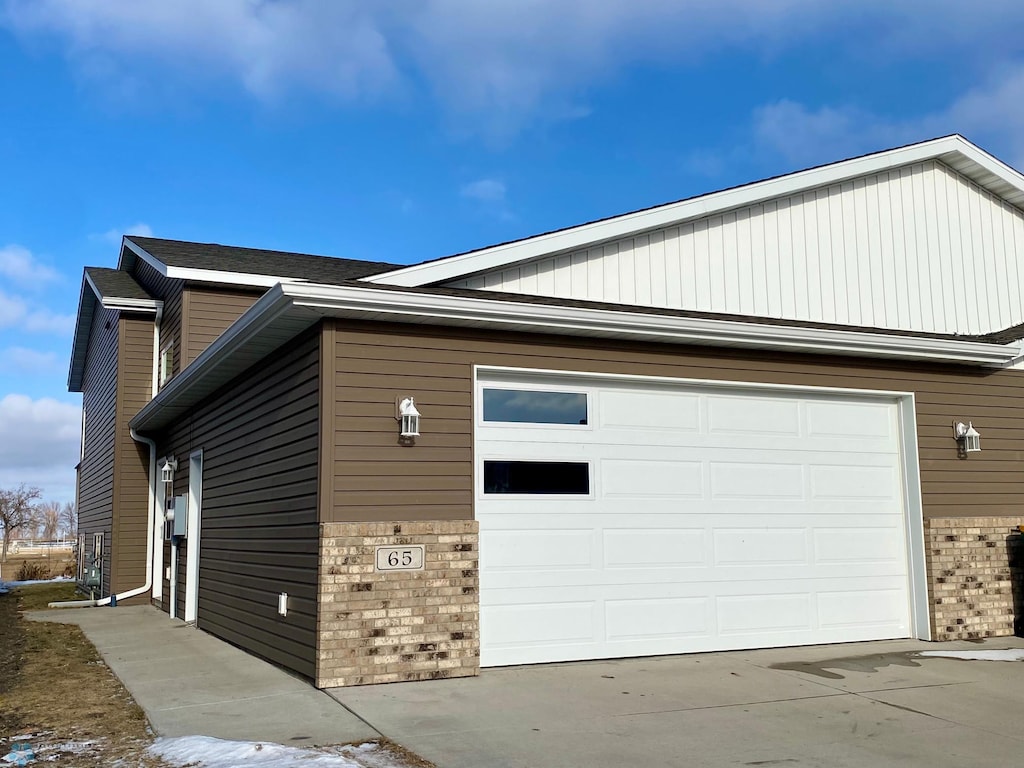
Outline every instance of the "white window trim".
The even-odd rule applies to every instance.
[[[161,348],[158,363],[158,383],[159,387],[163,387],[173,376],[174,349],[175,343],[173,338]]]

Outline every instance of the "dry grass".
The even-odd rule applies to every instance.
[[[158,766],[163,764],[144,752],[153,739],[144,714],[77,626],[25,621],[19,611],[42,608],[52,600],[73,599],[75,586],[66,584],[23,586],[0,598],[0,755],[7,753],[12,737],[27,736],[40,758],[54,759],[62,766],[108,766],[118,761],[125,766]]]
[[[62,575],[73,575],[74,565],[74,557],[70,550],[64,549],[62,550],[46,550],[31,552],[26,552],[8,556],[7,562],[0,564],[0,581],[11,581],[18,580],[19,571],[25,566],[44,569],[46,574],[40,578],[50,578]]]

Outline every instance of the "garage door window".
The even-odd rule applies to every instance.
[[[590,468],[588,463],[584,462],[507,461],[499,460],[486,460],[484,464],[484,494],[541,494],[586,495],[590,492]]]
[[[483,418],[485,422],[579,425],[588,425],[588,406],[586,393],[530,390],[484,388],[483,393]]]

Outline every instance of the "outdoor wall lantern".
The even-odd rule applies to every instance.
[[[974,429],[972,421],[966,425],[962,422],[956,422],[953,424],[954,436],[963,454],[981,451],[980,442],[980,433]]]
[[[175,458],[169,457],[164,460],[161,469],[161,478],[163,483],[172,483],[174,478],[174,472],[176,471],[178,463]]]
[[[400,437],[409,440],[419,436],[419,426],[420,414],[416,408],[412,397],[408,397],[401,399],[398,403],[398,412],[397,419],[400,424]]]

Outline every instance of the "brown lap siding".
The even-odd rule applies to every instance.
[[[915,392],[924,516],[1016,515],[1024,486],[1024,372],[987,370],[968,367],[822,356],[784,354],[529,335],[501,334],[438,327],[336,322],[332,332],[335,351],[333,497],[324,522],[341,521],[472,519],[473,365],[497,366],[789,385]],[[422,416],[421,434],[413,448],[400,445],[394,415],[395,397],[413,395]],[[959,460],[950,425],[954,419],[972,419],[982,435],[982,452]]]
[[[188,493],[189,454],[203,450],[203,485],[198,622],[200,628],[307,677],[314,677],[318,548],[317,494],[319,423],[319,337],[315,333],[289,344],[246,372],[169,429],[160,441],[160,456],[173,452],[178,460],[175,494]],[[183,615],[185,558],[181,558],[177,611]],[[289,594],[288,616],[278,616],[278,594]]]

